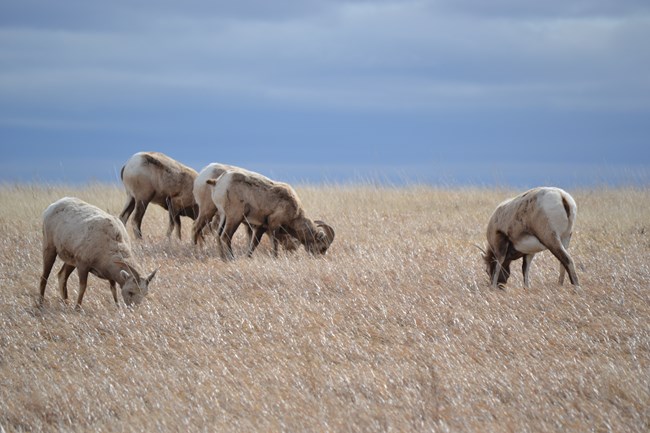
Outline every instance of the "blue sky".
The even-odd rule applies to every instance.
[[[118,0],[109,2],[20,0],[0,2],[0,181],[82,182],[91,180],[114,181],[123,162],[138,150],[160,150],[198,169],[213,161],[245,166],[283,180],[332,181],[372,178],[440,183],[582,184],[632,182],[650,183],[650,3],[644,0],[494,0],[380,1],[330,0],[156,1]]]

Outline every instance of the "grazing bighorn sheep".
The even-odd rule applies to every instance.
[[[522,269],[525,287],[529,288],[529,268],[535,254],[547,249],[561,262],[559,284],[563,283],[566,270],[573,285],[579,286],[578,278],[575,269],[574,262],[567,251],[577,213],[577,206],[571,195],[559,188],[547,187],[537,187],[503,202],[496,208],[489,221],[487,229],[487,252],[483,251],[483,257],[492,286],[497,287],[505,284],[509,278],[511,262],[523,257]]]
[[[149,203],[152,202],[168,210],[169,218],[169,227],[166,235],[170,237],[175,225],[178,238],[181,239],[181,224],[180,217],[185,216],[195,219],[198,214],[198,207],[194,200],[192,191],[194,181],[197,176],[196,171],[161,153],[155,152],[140,152],[133,155],[122,168],[121,177],[128,196],[127,201],[120,215],[120,219],[126,224],[135,207],[134,224],[134,233],[137,238],[142,238],[141,225],[144,214]]]
[[[209,179],[205,182],[212,187],[211,196],[220,217],[218,231],[223,259],[233,259],[231,239],[239,225],[244,221],[256,227],[254,235],[249,244],[248,255],[251,255],[259,243],[263,233],[268,232],[275,235],[284,232],[297,239],[304,245],[306,250],[313,254],[325,254],[335,237],[333,228],[321,221],[313,221],[305,216],[300,200],[292,187],[287,184],[276,182],[257,174],[253,175],[239,171],[226,171],[217,179]]]
[[[80,308],[86,288],[89,272],[109,282],[114,301],[118,304],[115,282],[119,283],[124,302],[128,305],[140,303],[148,292],[149,284],[157,271],[144,278],[140,277],[140,270],[133,256],[129,238],[123,223],[117,218],[96,207],[76,198],[65,197],[51,204],[43,213],[43,271],[40,282],[40,291],[39,304],[43,301],[48,278],[57,256],[65,263],[58,273],[58,282],[61,295],[64,300],[68,300],[67,281],[71,273],[77,268],[79,279],[79,290],[76,307]]]
[[[216,163],[211,163],[202,170],[195,179],[193,191],[194,199],[198,206],[198,216],[193,225],[192,233],[194,245],[203,240],[203,229],[214,219],[218,219],[217,212],[217,208],[212,199],[212,191],[210,186],[205,181],[217,178],[227,171],[236,171],[244,173],[251,176],[256,176],[266,179],[265,177],[259,174],[239,167]],[[283,231],[278,231],[270,234],[275,257],[278,255],[278,244],[280,244],[288,251],[293,251],[300,245],[298,241]],[[249,244],[251,244],[254,226],[250,221],[247,225]]]

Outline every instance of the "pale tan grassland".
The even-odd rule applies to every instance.
[[[226,264],[219,259],[214,239],[198,250],[189,243],[191,220],[183,219],[183,241],[165,239],[167,217],[160,208],[150,207],[144,221],[144,240],[133,245],[145,271],[160,267],[149,297],[137,308],[114,307],[107,282],[91,276],[82,311],[60,302],[56,282],[57,263],[50,278],[43,309],[35,306],[41,267],[41,214],[48,204],[65,195],[75,195],[117,215],[125,198],[118,186],[90,185],[81,187],[0,185],[0,425],[7,431],[129,432],[134,431],[317,431],[564,432],[650,432],[650,191],[646,188],[571,190],[580,208],[571,249],[583,287],[558,286],[559,263],[547,252],[537,255],[531,270],[532,289],[523,290],[519,261],[513,265],[514,275],[505,291],[490,288],[474,243],[483,243],[486,222],[497,203],[516,192],[507,189],[349,186],[298,187],[307,215],[327,221],[336,229],[337,238],[325,258],[311,258],[303,249],[274,259],[266,239],[251,260],[244,257],[244,229],[235,242],[236,261]],[[71,297],[76,297],[76,272],[71,279]]]

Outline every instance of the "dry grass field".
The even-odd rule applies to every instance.
[[[303,250],[273,258],[266,238],[251,260],[244,256],[244,229],[235,241],[235,262],[221,262],[213,239],[200,249],[189,244],[191,221],[183,218],[183,241],[165,239],[167,217],[160,208],[150,207],[143,223],[144,240],[133,245],[145,271],[160,267],[148,298],[137,308],[114,307],[107,282],[91,276],[81,312],[60,301],[56,283],[57,263],[49,281],[43,309],[35,306],[41,267],[41,213],[51,202],[65,195],[77,196],[117,215],[125,198],[118,186],[90,185],[84,187],[0,185],[0,286],[0,431],[129,432],[133,431],[350,432],[403,431],[467,432],[650,432],[650,190],[627,188],[570,191],[580,207],[571,249],[583,288],[558,285],[559,264],[547,251],[537,256],[531,268],[531,289],[524,290],[519,262],[506,290],[490,289],[475,243],[484,243],[484,229],[495,205],[516,192],[507,189],[350,186],[297,187],[309,216],[331,222],[338,235],[326,257],[312,258]],[[77,289],[76,272],[69,281],[73,300]]]

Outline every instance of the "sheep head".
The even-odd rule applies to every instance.
[[[305,245],[306,250],[312,254],[325,254],[335,238],[335,232],[332,227],[322,221],[318,220],[313,222],[317,228],[312,234],[313,238],[308,242]]]
[[[145,278],[141,278],[134,272],[130,273],[123,269],[120,273],[125,282],[121,285],[121,291],[124,302],[128,306],[140,304],[144,298],[148,294],[149,284],[156,274],[157,270],[155,270]]]
[[[489,278],[489,281],[492,282],[495,274],[497,265],[497,261],[495,255],[492,250],[488,246],[488,251],[478,246],[477,246],[482,252],[481,256],[484,263],[486,272]],[[497,283],[500,286],[505,285],[510,275],[510,260],[506,260],[501,267]]]

